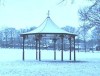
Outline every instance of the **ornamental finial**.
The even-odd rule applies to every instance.
[[[50,16],[50,11],[48,9],[48,17],[50,17],[49,14]]]

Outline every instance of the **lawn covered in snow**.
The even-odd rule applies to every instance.
[[[94,53],[90,52],[76,52],[76,62],[72,61],[69,61],[69,52],[64,52],[64,60],[62,63],[61,58],[61,54],[60,52],[62,51],[57,51],[57,59],[56,61],[52,60],[54,59],[53,55],[53,51],[42,50],[41,53],[41,61],[35,60],[35,50],[33,50],[25,49],[25,61],[22,61],[22,49],[2,49],[1,47],[0,52],[0,76],[99,76],[100,74],[100,52],[95,51]]]

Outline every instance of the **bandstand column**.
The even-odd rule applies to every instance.
[[[40,45],[41,45],[40,41],[42,36],[43,35],[39,34],[39,61],[41,61],[41,49]]]
[[[76,57],[75,46],[75,35],[74,37],[74,61],[76,61]]]
[[[61,52],[61,61],[63,61],[63,41],[64,35],[62,33],[61,38],[61,44],[62,42],[61,49],[62,49]]]
[[[56,43],[57,39],[55,38],[53,39],[54,43],[54,60],[56,60]]]
[[[23,62],[25,60],[24,53],[25,53],[24,48],[25,36],[24,34],[23,36],[23,49],[22,58]]]
[[[69,55],[69,59],[71,60],[71,50],[72,52],[71,45],[72,45],[71,42],[72,44],[71,37],[70,35],[69,40],[70,48],[69,46],[70,50],[69,54],[70,53]]]
[[[37,51],[38,47],[38,38],[36,37],[35,41],[36,39],[36,60],[38,60],[38,49]]]

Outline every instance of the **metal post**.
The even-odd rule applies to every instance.
[[[37,49],[38,41],[37,43],[38,39],[36,37],[36,60],[38,60],[38,53]]]
[[[75,35],[74,37],[74,61],[76,61],[76,57],[75,50]]]
[[[62,45],[61,49],[62,47],[61,56],[61,61],[63,61],[63,33],[61,36]]]
[[[79,44],[79,36],[78,39],[78,53],[80,49]]]
[[[54,60],[56,60],[56,38],[53,39],[54,43]]]
[[[71,50],[72,52],[71,45],[71,37],[69,38],[70,46],[70,61],[71,59]]]
[[[41,52],[40,47],[41,49],[40,45],[40,41],[41,37],[39,33],[39,61],[41,61]]]
[[[23,62],[25,58],[24,55],[25,51],[24,53],[24,46],[25,36],[23,36],[23,49],[22,58]]]

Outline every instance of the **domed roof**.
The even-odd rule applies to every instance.
[[[69,34],[76,35],[68,32],[67,32],[64,30],[58,27],[52,20],[49,16],[49,13],[48,16],[41,25],[34,30],[29,32],[24,33],[22,33],[27,35],[36,34],[40,34],[38,33],[43,34]]]

